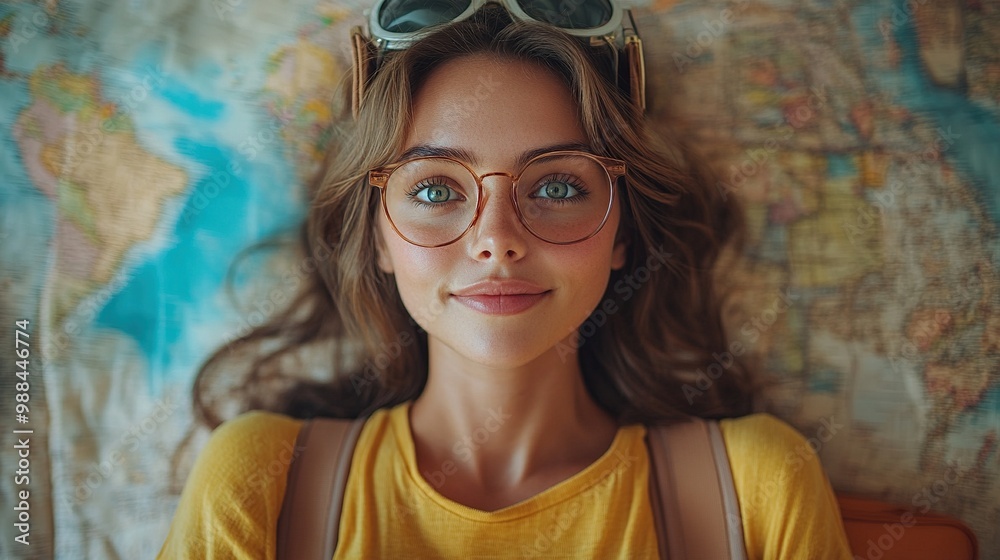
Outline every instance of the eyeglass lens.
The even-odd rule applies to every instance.
[[[594,159],[580,155],[552,155],[533,160],[518,178],[516,196],[523,223],[529,230],[542,239],[557,243],[570,243],[589,237],[601,227],[610,208],[612,193],[611,179],[605,167]],[[388,179],[384,192],[386,208],[389,218],[403,237],[416,244],[430,246],[449,243],[461,236],[475,219],[479,193],[476,177],[462,164],[447,158],[430,157],[413,160],[393,170]],[[509,191],[493,191],[490,199],[493,204],[499,203],[498,196],[509,196]]]

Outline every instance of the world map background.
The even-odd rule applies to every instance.
[[[119,2],[6,3],[0,6],[0,316],[4,360],[13,355],[15,320],[29,319],[31,336],[32,528],[30,552],[13,542],[13,511],[3,508],[0,557],[149,558],[163,542],[177,502],[170,460],[192,422],[189,394],[194,371],[209,352],[262,319],[281,279],[301,268],[297,257],[276,250],[251,260],[234,278],[238,305],[225,293],[224,278],[236,254],[253,243],[296,228],[305,210],[304,180],[316,170],[342,101],[336,89],[350,70],[347,30],[362,21],[365,4],[220,0],[212,2]],[[1000,199],[1000,3],[986,2],[774,2],[656,2],[637,5],[637,24],[645,42],[651,118],[668,134],[682,134],[721,171],[717,188],[744,201],[751,229],[747,251],[725,274],[738,289],[727,325],[764,372],[779,381],[761,405],[813,438],[823,426],[841,426],[816,447],[835,488],[916,507],[920,495],[931,498],[934,510],[960,517],[976,531],[985,558],[1000,558],[1000,401],[997,233]],[[14,383],[5,362],[0,415],[12,420]],[[3,473],[16,463],[10,430],[3,431]],[[10,475],[0,480],[1,503],[12,504],[17,490]],[[793,305],[774,307],[783,293]]]

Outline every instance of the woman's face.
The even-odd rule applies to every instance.
[[[493,176],[483,179],[484,208],[475,226],[456,242],[440,248],[423,248],[409,243],[397,235],[383,213],[379,211],[378,230],[380,237],[379,267],[395,276],[399,293],[409,313],[427,333],[432,350],[491,367],[525,366],[571,335],[600,303],[612,270],[625,266],[625,246],[614,241],[620,218],[617,200],[604,227],[593,237],[573,245],[554,245],[534,237],[519,221],[510,197],[511,181],[507,176]],[[576,103],[566,85],[551,71],[526,62],[500,61],[481,54],[450,61],[433,71],[413,100],[413,123],[403,151],[419,146],[465,150],[476,161],[465,161],[479,175],[494,172],[514,173],[517,156],[535,149],[589,143],[576,115]]]

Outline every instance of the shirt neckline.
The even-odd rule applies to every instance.
[[[418,491],[447,511],[470,520],[484,522],[500,522],[509,521],[537,513],[578,495],[605,480],[624,465],[627,466],[628,456],[626,452],[637,437],[641,438],[643,434],[641,425],[620,426],[607,450],[596,460],[580,471],[526,499],[494,511],[485,511],[461,504],[439,493],[420,473],[416,461],[415,446],[409,421],[409,411],[412,401],[407,401],[398,405],[389,411],[389,420],[404,463],[404,468]]]

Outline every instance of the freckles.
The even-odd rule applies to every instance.
[[[401,264],[418,276],[426,276],[432,278],[438,278],[448,263],[455,261],[447,256],[449,252],[444,248],[425,248],[416,246],[400,240],[401,245],[397,247],[397,254],[400,258]]]
[[[433,250],[415,246],[404,240],[398,235],[383,215],[380,219],[380,231],[387,251],[392,261],[397,274],[416,269],[420,270],[420,266],[428,266],[427,261],[429,257],[428,252]]]
[[[401,293],[406,292],[414,297],[423,299],[436,297],[437,291],[434,287],[444,282],[450,275],[453,263],[457,262],[446,248],[423,248],[410,244],[396,236],[396,240],[391,243],[389,250],[392,256],[396,276],[397,286]],[[426,291],[433,289],[433,293]]]
[[[559,253],[558,259],[554,258],[552,260],[566,266],[570,266],[570,269],[582,267],[597,268],[603,268],[610,259],[613,250],[614,236],[612,231],[610,236],[605,235],[605,229],[597,235],[580,243],[562,247],[563,251]]]

